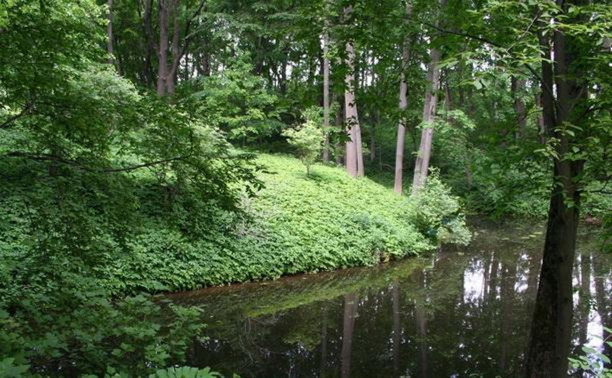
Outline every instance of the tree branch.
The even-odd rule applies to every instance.
[[[444,29],[436,25],[431,24],[426,22],[421,22],[425,25],[433,28],[437,30],[442,33],[460,36],[479,41],[501,49],[505,50],[505,52],[511,56],[513,56],[509,50],[511,47],[507,48],[495,42],[485,38],[471,34],[463,32]],[[555,98],[552,89],[543,80],[539,74],[527,63],[522,63],[537,79],[542,85],[549,95]],[[531,29],[532,25],[530,25],[528,30]]]
[[[4,155],[4,157],[19,157],[37,161],[52,161],[71,166],[83,171],[97,173],[113,173],[126,172],[149,167],[174,161],[182,160],[191,156],[191,154],[164,159],[157,160],[120,168],[111,168],[101,169],[85,166],[78,162],[73,160],[63,158],[55,155],[45,154],[32,154],[24,152],[14,151],[15,152],[10,152]]]
[[[0,125],[0,129],[4,129],[9,127],[11,123],[15,122],[18,119],[28,114],[32,107],[32,105],[31,104],[27,104],[19,113],[14,115],[10,117]]]

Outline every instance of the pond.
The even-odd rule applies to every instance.
[[[479,221],[471,224],[476,237],[468,248],[443,248],[427,258],[410,258],[370,268],[360,268],[289,277],[274,281],[219,287],[172,295],[175,302],[200,306],[203,310],[203,321],[207,323],[206,338],[196,341],[190,352],[188,365],[201,367],[210,366],[226,374],[236,373],[244,377],[337,377],[463,377],[467,376],[512,377],[519,375],[527,343],[532,311],[535,299],[544,228],[540,225],[501,225]],[[574,324],[571,354],[578,354],[583,343],[602,350],[603,323],[610,327],[612,282],[609,257],[598,252],[596,237],[583,232],[580,239],[574,272]]]

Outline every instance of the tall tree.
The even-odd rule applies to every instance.
[[[527,122],[527,118],[526,107],[525,103],[522,97],[526,86],[526,82],[524,79],[515,77],[513,76],[511,80],[511,91],[513,95],[514,103],[514,107],[517,119],[517,128],[515,133],[516,139],[520,139],[524,134]]]
[[[572,315],[572,275],[582,187],[579,178],[583,171],[585,161],[581,158],[576,159],[571,156],[573,149],[579,149],[581,140],[589,135],[584,119],[588,88],[585,81],[578,79],[583,75],[581,68],[588,58],[583,53],[589,49],[585,42],[557,26],[552,33],[539,33],[542,54],[541,81],[543,96],[543,111],[545,127],[550,137],[558,141],[554,146],[553,163],[553,174],[554,184],[551,193],[543,258],[526,364],[526,375],[532,377],[562,377],[567,375],[568,362],[567,358],[570,343]],[[558,5],[558,15],[552,20],[542,20],[541,25],[544,29],[560,20],[570,26],[585,22],[568,11],[570,7],[584,5],[583,1],[561,1]],[[573,125],[578,132],[566,132],[568,125]],[[552,55],[553,63],[549,62]]]
[[[403,189],[403,158],[405,146],[406,118],[406,111],[408,106],[406,72],[410,59],[410,35],[406,32],[403,43],[399,91],[399,105],[400,115],[397,133],[397,135],[395,169],[394,190],[396,193],[401,194]],[[413,7],[412,0],[406,0],[405,23],[408,24],[410,19],[412,16]]]
[[[345,161],[347,172],[354,177],[359,177],[364,175],[363,157],[362,146],[361,132],[355,96],[355,54],[353,42],[349,39],[346,43],[346,60],[347,72],[345,78],[345,111],[347,128],[349,139],[346,143],[346,156]],[[347,6],[344,12],[346,22],[352,17],[352,6]]]
[[[325,135],[323,154],[323,161],[327,163],[330,159],[330,135],[329,131],[330,121],[330,100],[329,96],[330,92],[329,84],[330,74],[329,45],[330,38],[329,37],[329,22],[327,13],[327,6],[325,6],[325,20],[324,22],[325,26],[323,34],[323,113],[324,111],[323,124]],[[326,0],[325,5],[328,5]]]
[[[108,13],[107,36],[107,51],[109,56],[108,58],[109,64],[114,64],[113,53],[113,0],[107,0]]]
[[[423,123],[419,148],[416,159],[412,188],[412,195],[417,194],[420,189],[425,185],[428,173],[433,139],[434,125],[438,98],[437,94],[440,86],[440,73],[439,64],[441,53],[437,47],[430,48],[430,61],[428,66],[427,81],[428,82],[426,91],[423,112]],[[446,0],[439,0],[440,8],[438,21],[442,14],[442,10],[446,4]]]
[[[157,95],[162,96],[166,93],[166,86],[165,82],[167,77],[168,45],[169,45],[168,28],[168,23],[170,4],[168,3],[172,0],[159,0],[159,36],[158,61]]]

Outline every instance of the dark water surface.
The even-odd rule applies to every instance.
[[[537,287],[537,277],[541,255],[543,226],[505,226],[477,223],[472,226],[477,235],[470,246],[461,250],[445,248],[427,258],[412,258],[371,268],[354,269],[284,278],[278,281],[229,286],[173,295],[172,301],[202,306],[208,339],[196,342],[190,354],[189,366],[210,366],[226,374],[237,373],[244,377],[391,377],[396,376],[419,377],[518,376],[521,369]],[[598,253],[595,238],[582,234],[574,269],[575,303],[572,354],[577,354],[581,343],[602,350],[603,323],[610,327],[612,282],[609,257]]]

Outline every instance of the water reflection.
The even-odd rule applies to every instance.
[[[195,366],[211,366],[225,373],[235,372],[244,377],[311,376],[333,377],[390,376],[430,377],[449,376],[468,376],[473,373],[485,376],[516,376],[520,374],[536,292],[542,240],[529,228],[511,230],[477,224],[478,236],[467,250],[444,250],[427,259],[411,259],[379,267],[293,277],[273,282],[210,289],[173,296],[174,301],[202,305],[209,340],[196,342],[191,351],[189,364]],[[602,349],[603,324],[609,324],[612,286],[609,256],[593,253],[595,244],[585,238],[579,247],[574,279],[575,297],[573,352],[579,351],[581,343]]]

